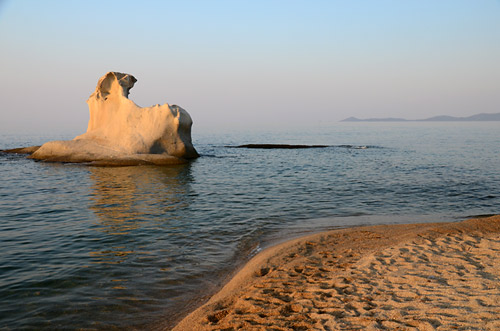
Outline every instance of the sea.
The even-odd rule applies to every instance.
[[[326,230],[363,225],[457,221],[471,217],[500,214],[500,122],[438,122],[342,123],[320,123],[308,127],[213,130],[198,131],[193,126],[193,142],[201,157],[185,165],[161,166],[95,167],[86,165],[36,162],[21,155],[0,153],[0,329],[10,330],[99,329],[169,329],[184,315],[204,302],[227,281],[241,266],[262,249],[291,238]],[[0,134],[0,149],[38,145],[51,140],[71,139],[79,133],[65,135],[47,133],[43,134]],[[256,149],[234,148],[240,144],[317,144],[329,147],[305,149]]]

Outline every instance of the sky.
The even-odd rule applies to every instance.
[[[94,90],[98,79],[110,70],[133,74],[138,80],[128,97],[142,107],[166,103],[179,105],[189,112],[194,121],[193,129],[281,128],[335,122],[351,116],[360,118],[381,117],[425,118],[436,115],[468,116],[478,113],[500,113],[500,0],[420,0],[284,1],[270,0],[194,1],[100,1],[0,0],[0,133],[34,133],[55,132],[79,134],[85,132],[88,120],[87,98]]]

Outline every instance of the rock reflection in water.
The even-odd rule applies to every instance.
[[[130,254],[143,255],[148,254],[147,245],[140,245],[141,237],[145,236],[150,230],[161,230],[174,215],[169,215],[169,211],[174,211],[189,206],[189,201],[186,197],[190,189],[191,174],[189,165],[180,165],[167,167],[147,166],[121,167],[96,167],[90,168],[90,177],[93,183],[90,199],[91,201],[90,208],[97,217],[97,230],[103,234],[106,239],[98,246],[102,249],[90,253],[94,263],[122,263]]]

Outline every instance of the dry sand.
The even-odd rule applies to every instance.
[[[500,330],[500,215],[488,218],[473,219],[457,223],[446,223],[374,226],[330,231],[290,241],[263,251],[255,257],[218,293],[179,323],[173,330],[424,330]]]

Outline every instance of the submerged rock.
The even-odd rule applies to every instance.
[[[191,135],[192,120],[189,114],[179,106],[167,104],[141,108],[128,98],[129,91],[134,85],[137,80],[132,75],[115,72],[109,72],[99,79],[96,89],[87,100],[90,116],[87,132],[68,141],[53,141],[45,143],[29,157],[34,159],[57,162],[88,162],[104,165],[167,164],[183,163],[199,156],[192,144]]]
[[[1,152],[19,154],[31,154],[33,153],[41,147],[42,146],[31,146],[29,147],[25,147],[10,149],[5,150],[1,150]]]
[[[331,147],[327,145],[301,145],[279,144],[246,144],[244,145],[232,146],[228,146],[226,147],[237,148],[259,149],[298,149],[317,148],[322,148]]]

